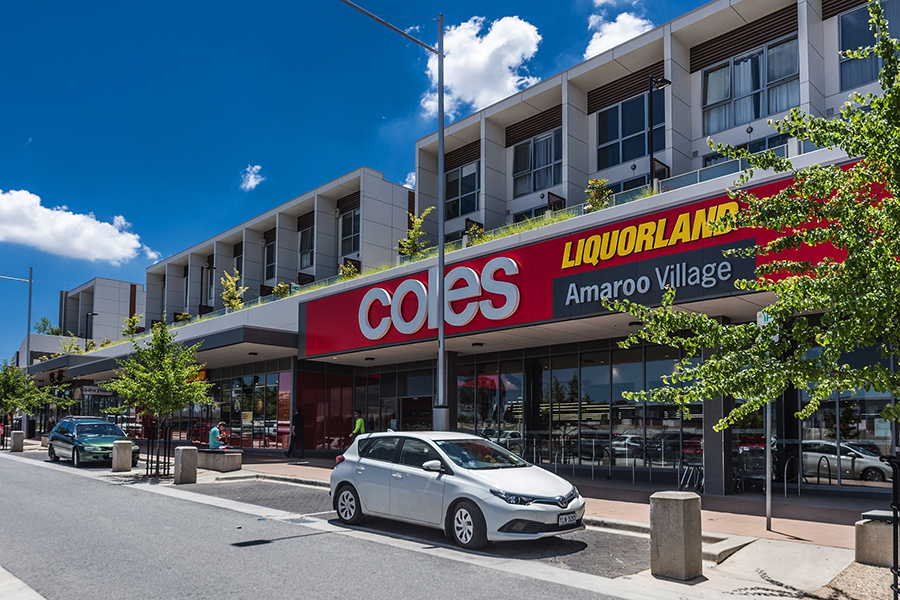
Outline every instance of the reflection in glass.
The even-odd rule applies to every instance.
[[[608,465],[611,459],[610,450],[610,409],[609,405],[610,391],[610,364],[608,351],[581,354],[581,434],[579,446],[579,452],[582,464],[590,463]]]

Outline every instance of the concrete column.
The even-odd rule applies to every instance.
[[[651,574],[656,577],[661,577],[683,581],[688,581],[702,576],[702,549],[701,504],[700,497],[692,492],[657,492],[650,497],[651,559]]]
[[[703,450],[704,492],[713,495],[725,495],[733,493],[732,428],[727,428],[717,433],[713,428],[722,418],[729,414],[733,407],[733,399],[729,397],[721,397],[707,399],[703,404]],[[713,353],[715,349],[708,349],[703,352],[704,360]],[[719,322],[725,324],[729,322],[726,317],[715,317]]]
[[[23,452],[24,441],[25,431],[11,431],[11,452]]]
[[[129,440],[121,440],[113,442],[112,472],[130,472],[132,463],[132,442]]]
[[[180,446],[175,448],[174,479],[174,484],[181,484],[196,483],[197,479],[198,453],[198,448],[191,446]]]

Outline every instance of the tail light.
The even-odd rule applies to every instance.
[[[342,463],[345,459],[346,458],[342,455],[340,455],[336,457],[336,464],[338,464]]]

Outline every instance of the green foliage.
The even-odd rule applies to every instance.
[[[342,281],[346,281],[357,277],[361,274],[354,263],[347,262],[339,266],[339,279]]]
[[[408,213],[411,224],[406,238],[399,240],[399,249],[400,253],[415,261],[421,259],[428,247],[427,243],[420,239],[423,234],[422,227],[425,217],[436,207],[432,206],[423,211],[419,217],[417,217],[411,213]]]
[[[194,360],[200,343],[188,348],[174,342],[176,334],[168,329],[163,322],[152,326],[152,335],[145,346],[132,340],[136,355],[118,361],[120,370],[115,378],[102,386],[120,396],[121,403],[119,407],[107,411],[121,413],[134,408],[138,414],[156,417],[158,423],[165,416],[194,404],[208,404],[214,401],[207,393],[212,384],[197,377],[204,367]]]
[[[61,347],[60,352],[56,355],[81,354],[82,350],[79,346],[79,340],[69,331],[69,336],[60,341]]]
[[[176,314],[175,319],[176,322],[188,322],[192,319],[192,315],[186,312],[181,312],[183,313]]]
[[[131,337],[138,334],[139,324],[142,314],[136,314],[122,319],[124,325],[122,331],[123,337]]]
[[[772,196],[760,197],[739,187],[729,193],[746,207],[717,221],[714,227],[763,228],[779,234],[771,241],[742,251],[731,250],[728,255],[762,258],[754,279],[735,282],[738,289],[768,293],[776,300],[764,310],[772,321],[760,328],[755,324],[723,324],[704,314],[674,310],[674,290],[666,291],[661,307],[652,309],[626,301],[604,303],[643,321],[646,325],[622,344],[625,348],[643,340],[682,349],[686,358],[661,388],[624,395],[628,398],[678,404],[684,411],[689,403],[729,395],[745,401],[715,425],[719,430],[760,409],[790,387],[807,392],[810,400],[796,415],[805,419],[831,398],[834,390],[868,390],[900,396],[900,373],[881,363],[853,368],[846,361],[850,351],[874,347],[887,357],[900,345],[900,220],[900,83],[898,79],[900,43],[889,37],[881,5],[870,0],[871,29],[875,32],[875,46],[846,53],[854,59],[876,54],[884,61],[879,77],[881,94],[854,94],[836,119],[817,118],[794,108],[786,118],[773,124],[776,130],[824,148],[839,148],[860,160],[848,168],[815,165],[795,170],[789,160],[769,152],[753,155],[745,150],[709,143],[725,156],[744,159],[752,168],[791,173],[794,182]],[[800,259],[790,251],[802,247],[845,258]],[[898,405],[890,405],[880,414],[887,420],[900,420]],[[712,355],[696,365],[688,361],[701,355],[704,349],[712,349]],[[750,180],[751,172],[739,178],[738,187]]]
[[[285,282],[279,282],[272,290],[272,292],[278,299],[282,299],[287,297],[290,295],[291,291],[290,285]]]
[[[246,287],[239,287],[240,275],[239,271],[235,268],[234,276],[230,275],[227,271],[223,271],[224,276],[220,279],[223,290],[221,297],[226,308],[232,311],[241,310],[244,305],[242,297],[248,288]]]
[[[485,241],[485,232],[483,228],[476,223],[473,223],[465,232],[468,238],[467,242],[467,246],[473,246]]]
[[[607,179],[593,179],[589,181],[588,186],[585,190],[586,198],[584,210],[587,213],[606,208],[612,205],[612,192],[606,185]]]
[[[51,394],[62,387],[58,386],[48,386],[41,388],[36,385],[32,376],[28,375],[26,371],[4,360],[0,372],[0,413],[11,413],[19,409],[23,410],[27,413],[32,414],[42,406],[52,403],[56,400]]]
[[[34,326],[35,332],[39,334],[59,336],[61,333],[61,328],[57,326],[53,326],[48,317],[41,317],[40,321],[36,322]]]

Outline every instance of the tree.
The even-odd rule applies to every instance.
[[[244,304],[242,298],[243,294],[247,291],[248,287],[239,287],[238,284],[240,280],[240,272],[235,268],[234,276],[230,275],[227,271],[223,271],[223,276],[220,280],[223,286],[222,299],[226,308],[232,311],[242,310]]]
[[[40,321],[36,322],[34,326],[35,332],[39,334],[59,336],[61,333],[61,328],[57,326],[53,326],[48,317],[41,317]]]
[[[612,203],[612,191],[606,186],[607,179],[593,179],[589,181],[588,186],[585,190],[586,200],[584,210],[586,212],[592,212],[610,207]]]
[[[0,370],[0,411],[3,415],[13,413],[20,409],[31,415],[39,408],[50,403],[66,404],[63,402],[52,395],[58,390],[62,390],[64,386],[58,385],[39,387],[35,384],[32,376],[28,375],[26,371],[4,360]]]
[[[137,414],[154,417],[159,425],[175,411],[179,411],[193,404],[208,404],[214,402],[208,393],[211,384],[198,376],[204,367],[196,362],[195,358],[199,343],[188,348],[174,342],[176,335],[162,323],[156,323],[152,328],[152,334],[145,347],[133,340],[135,355],[118,361],[120,370],[115,378],[102,386],[118,395],[121,401],[120,406],[107,412],[123,413],[132,408]],[[162,428],[157,426],[158,438],[162,435]]]
[[[824,148],[839,148],[859,160],[849,166],[812,166],[795,171],[790,160],[768,153],[751,155],[745,150],[710,143],[711,147],[730,157],[744,159],[751,167],[728,193],[740,202],[741,210],[716,221],[714,228],[761,228],[770,231],[773,239],[744,250],[730,250],[729,255],[759,258],[754,279],[735,282],[743,290],[773,293],[777,299],[763,311],[772,320],[761,328],[754,324],[722,324],[706,315],[674,309],[675,290],[667,289],[660,307],[653,309],[626,301],[604,304],[642,320],[645,325],[623,343],[626,348],[643,340],[682,349],[686,357],[662,388],[625,395],[630,398],[677,404],[688,415],[687,404],[725,395],[744,400],[715,426],[718,431],[757,410],[789,388],[807,391],[810,400],[796,415],[800,419],[810,416],[836,390],[867,389],[900,397],[900,375],[881,363],[854,368],[845,363],[848,352],[875,347],[886,357],[900,345],[900,145],[897,141],[900,130],[900,44],[889,36],[883,11],[878,1],[870,0],[869,11],[875,45],[846,53],[852,59],[877,54],[883,64],[879,77],[881,94],[854,94],[841,110],[840,118],[822,119],[795,109],[783,120],[772,123],[777,131]],[[771,169],[792,174],[791,183],[773,195],[758,197],[740,186],[749,182],[753,169]],[[889,405],[881,414],[887,421],[900,419],[898,405]],[[712,356],[695,365],[688,362],[706,349],[712,349]],[[815,250],[805,256],[824,256],[810,259],[793,252],[802,247]]]
[[[272,294],[275,295],[277,299],[282,299],[288,297],[291,293],[291,289],[290,285],[285,282],[281,282],[272,288]]]
[[[398,241],[400,253],[407,256],[413,261],[423,258],[424,254],[428,247],[427,242],[420,240],[423,234],[422,227],[425,217],[436,207],[432,206],[424,210],[418,218],[413,213],[408,213],[410,221],[410,226],[408,230],[407,237]]]
[[[139,330],[139,325],[140,319],[144,316],[141,314],[135,314],[122,319],[124,325],[122,331],[123,337],[132,337],[138,334]]]

